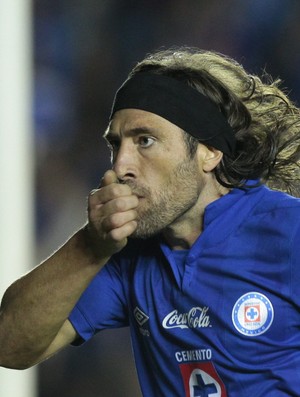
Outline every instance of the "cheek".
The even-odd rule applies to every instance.
[[[199,177],[199,173],[197,165],[194,160],[188,159],[179,155],[177,159],[169,156],[165,153],[165,157],[160,156],[159,158],[154,159],[146,164],[143,164],[143,171],[140,182],[146,186],[150,190],[152,198],[160,196],[161,192],[166,192],[166,190],[177,191],[175,190],[184,188],[190,184],[196,184]]]
[[[170,177],[172,173],[172,168],[171,170],[170,165],[165,163],[161,164],[159,163],[154,163],[156,164],[151,164],[146,166],[143,173],[142,178],[143,179],[142,183],[144,183],[152,190],[157,190],[161,188],[166,182]]]

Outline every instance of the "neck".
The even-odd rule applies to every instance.
[[[203,230],[203,223],[205,208],[211,203],[217,200],[230,191],[217,183],[208,191],[204,188],[199,196],[197,201],[193,207],[170,225],[163,230],[163,236],[168,245],[173,249],[176,250],[190,249],[201,234]]]

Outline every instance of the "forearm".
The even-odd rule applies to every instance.
[[[25,368],[54,353],[59,349],[70,342],[70,332],[65,335],[66,327],[63,327],[70,312],[92,279],[113,254],[121,250],[127,244],[127,237],[133,233],[137,226],[137,214],[135,210],[139,202],[137,197],[133,195],[130,187],[124,184],[119,184],[116,174],[112,171],[108,171],[104,175],[101,188],[91,192],[88,201],[88,222],[86,227],[77,233],[61,248],[46,261],[13,284],[4,295],[0,311],[0,366],[15,368]]]
[[[51,343],[60,329],[82,293],[99,270],[109,258],[96,258],[86,243],[84,232],[81,230],[72,237],[67,243],[48,259],[29,273],[10,286],[3,297],[0,316],[0,365],[9,367],[22,368],[32,365]]]

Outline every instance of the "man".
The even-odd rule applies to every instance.
[[[0,364],[7,367],[26,368],[43,360],[70,343],[80,344],[104,328],[130,326],[136,363],[143,396],[228,396],[232,397],[299,396],[300,392],[300,261],[297,253],[300,242],[300,201],[287,194],[267,188],[264,182],[276,189],[293,188],[299,182],[300,112],[278,87],[278,82],[263,83],[258,77],[249,75],[234,61],[216,53],[183,49],[176,52],[167,51],[150,55],[135,67],[116,95],[105,138],[112,150],[112,169],[105,173],[100,188],[90,192],[88,203],[88,223],[62,247],[42,264],[13,284],[4,295],[0,319]]]

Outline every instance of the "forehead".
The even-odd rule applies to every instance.
[[[134,131],[137,132],[155,132],[160,134],[166,136],[174,137],[174,134],[178,134],[182,135],[183,130],[174,124],[167,120],[162,117],[150,112],[138,109],[122,109],[115,113],[104,136],[105,136],[111,133],[118,134],[128,134]]]

